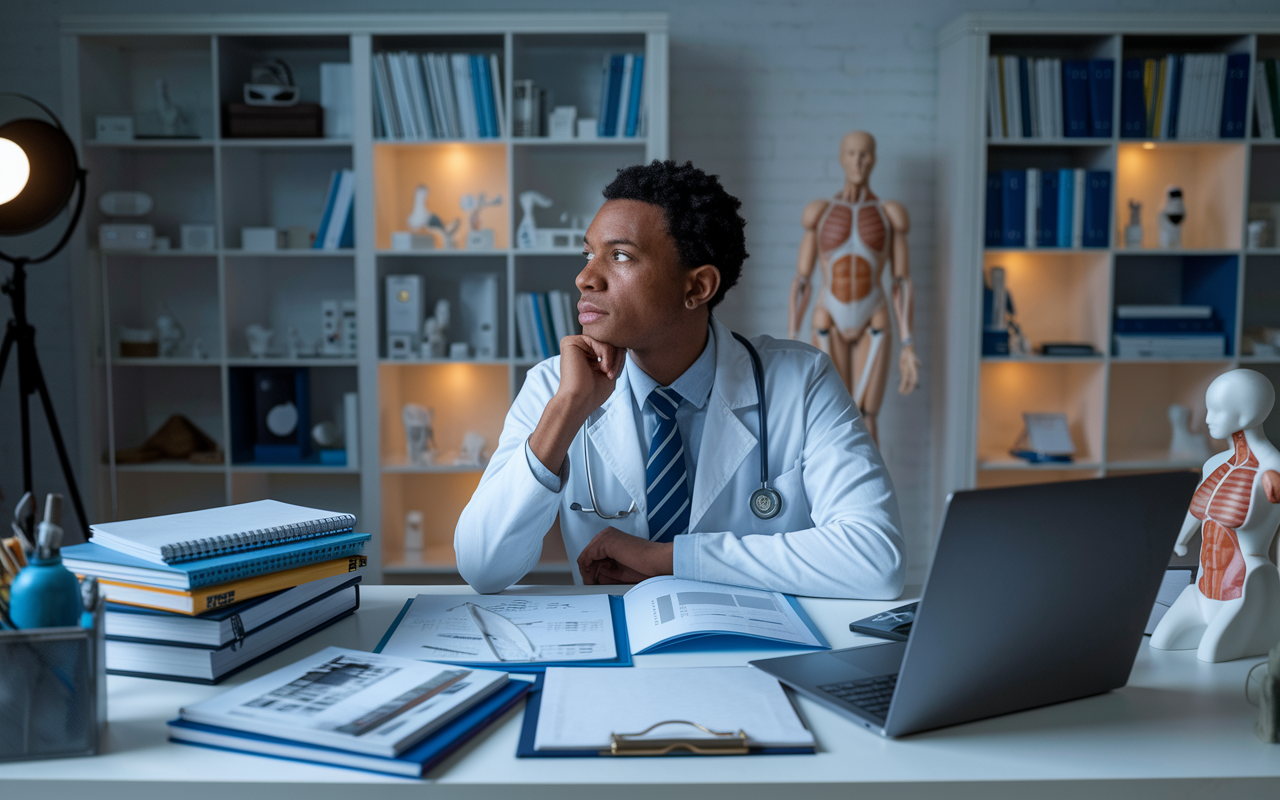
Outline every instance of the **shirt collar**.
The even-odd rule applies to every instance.
[[[716,342],[714,333],[709,326],[707,341],[703,351],[693,364],[669,386],[697,408],[705,407],[714,381],[716,365]],[[634,398],[638,406],[643,409],[650,394],[660,385],[629,357],[625,366]]]

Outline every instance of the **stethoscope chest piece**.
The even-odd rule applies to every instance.
[[[750,503],[752,511],[759,519],[770,519],[778,515],[782,509],[782,498],[778,492],[770,488],[762,487],[751,494]]]

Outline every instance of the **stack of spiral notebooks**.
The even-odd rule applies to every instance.
[[[90,542],[63,548],[64,565],[81,577],[96,577],[106,598],[107,673],[214,684],[354,612],[359,606],[360,569],[367,563],[361,552],[370,535],[354,532],[354,516],[266,500],[218,508],[92,526]]]

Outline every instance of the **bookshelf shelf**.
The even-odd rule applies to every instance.
[[[572,290],[579,250],[514,250],[520,192],[536,190],[553,199],[555,206],[537,211],[541,226],[556,227],[561,213],[589,220],[601,203],[600,190],[620,166],[667,156],[667,19],[665,14],[576,13],[566,14],[248,15],[173,15],[157,33],[146,16],[66,17],[64,119],[85,153],[92,197],[116,188],[145,191],[156,201],[146,221],[177,248],[184,224],[213,225],[215,242],[208,251],[101,252],[93,245],[103,216],[92,203],[74,257],[89,302],[82,328],[80,363],[87,378],[81,417],[92,431],[81,456],[94,481],[88,500],[95,520],[120,519],[270,497],[357,514],[363,528],[377,534],[369,550],[373,583],[387,572],[456,574],[451,552],[454,524],[482,473],[470,467],[407,468],[401,408],[411,401],[435,410],[435,443],[443,454],[457,451],[466,432],[481,433],[491,454],[510,403],[534,360],[518,358],[514,303],[516,291]],[[246,424],[245,377],[260,369],[308,369],[312,423],[341,419],[342,394],[358,392],[359,467],[243,463],[114,465],[104,455],[140,444],[173,414],[184,414],[229,454]],[[411,141],[375,138],[374,54],[389,51],[473,53],[496,57],[499,79],[494,93],[507,128],[502,137]],[[319,102],[321,63],[352,64],[352,135],[324,138],[236,138],[224,136],[224,103],[238,102],[250,65],[276,57],[291,65],[304,102]],[[453,304],[449,341],[467,341],[469,320],[459,289],[462,278],[479,273],[497,276],[497,350],[495,358],[388,360],[384,320],[385,278],[396,273],[421,275],[428,315],[438,298]],[[582,117],[596,116],[601,59],[613,53],[644,53],[645,137],[559,140],[511,137],[513,80],[528,79],[556,93],[555,104],[576,103]],[[352,249],[245,251],[240,228],[305,226],[314,234],[326,205],[330,174],[348,168],[355,174]],[[502,204],[482,211],[479,224],[496,235],[493,249],[390,250],[390,233],[405,230],[418,184],[429,187],[427,207],[447,224],[461,220],[455,243],[464,247],[467,219],[460,202],[464,194],[502,196]],[[95,115],[130,113],[140,134],[159,131],[154,82],[163,77],[195,138],[94,142]],[[355,302],[356,356],[286,357],[294,328],[306,347],[322,338],[322,303]],[[119,359],[120,327],[150,328],[166,308],[186,330],[177,359]],[[427,565],[400,565],[406,512],[427,510]],[[269,358],[250,358],[246,331],[254,323],[273,331]],[[209,359],[188,357],[198,336]]]
[[[1133,15],[1077,14],[1033,15],[986,13],[963,16],[941,31],[938,136],[940,201],[940,292],[949,324],[938,334],[949,368],[935,395],[939,497],[954,489],[1070,479],[1121,472],[1198,467],[1167,459],[1170,404],[1189,406],[1195,432],[1203,432],[1204,389],[1218,374],[1245,363],[1280,375],[1280,358],[1255,357],[1240,343],[1252,328],[1280,326],[1280,247],[1245,248],[1249,204],[1279,202],[1280,160],[1275,140],[1133,138],[1120,135],[1123,59],[1162,58],[1170,53],[1249,53],[1251,65],[1275,53],[1280,15],[1244,18],[1166,15],[1149,29]],[[1113,60],[1112,137],[1006,140],[988,135],[988,56]],[[1110,246],[1103,248],[985,248],[986,171],[1031,169],[1088,168],[1112,171]],[[1213,358],[1116,358],[1112,342],[1115,307],[1128,304],[1211,304],[1227,338],[1226,354]],[[984,277],[993,266],[1003,267],[1023,332],[1032,342],[1073,341],[1092,344],[1101,355],[1074,359],[983,357],[980,350]],[[1022,412],[1066,413],[1079,459],[1072,465],[1011,465],[1006,454],[1020,430]],[[1182,186],[1187,209],[1180,249],[1158,248],[1158,216],[1170,184]],[[1122,248],[1130,199],[1142,203],[1143,248]],[[1252,126],[1254,91],[1250,66],[1246,119]]]

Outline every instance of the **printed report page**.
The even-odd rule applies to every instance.
[[[632,654],[639,654],[654,646],[683,636],[705,634],[735,634],[759,637],[816,647],[826,647],[799,617],[784,595],[774,592],[727,585],[681,579],[670,576],[659,576],[638,584],[623,596]]]

